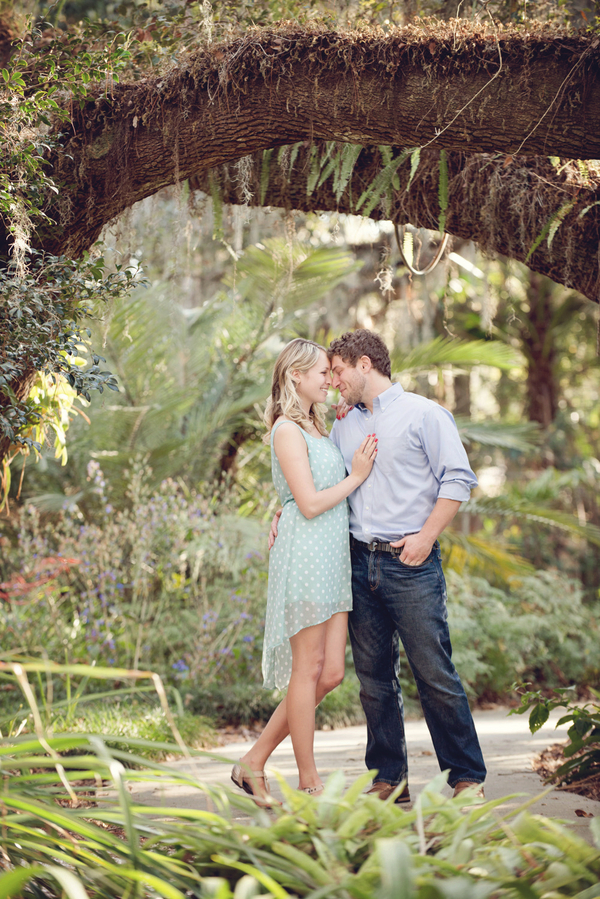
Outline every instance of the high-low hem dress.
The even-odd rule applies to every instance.
[[[293,422],[281,421],[275,424],[271,436],[272,475],[283,509],[278,526],[278,536],[270,553],[267,604],[262,666],[265,688],[285,688],[289,682],[292,663],[290,637],[306,627],[324,622],[339,612],[352,610],[348,508],[346,500],[310,520],[300,512],[282,472],[273,444],[275,430],[282,424],[298,427],[307,442],[309,463],[316,491],[337,485],[346,475],[345,463],[337,447],[327,437],[315,438]]]

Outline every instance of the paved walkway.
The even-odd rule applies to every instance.
[[[516,808],[528,798],[538,797],[546,789],[532,769],[532,760],[543,748],[566,738],[566,727],[553,729],[559,715],[556,711],[546,725],[533,736],[529,732],[526,716],[518,715],[508,716],[508,709],[476,712],[474,716],[488,770],[486,798],[494,799],[520,792],[520,797],[508,799],[502,808]],[[364,753],[367,729],[362,725],[328,731],[317,731],[315,742],[318,768],[324,779],[333,771],[341,768],[346,774],[348,783],[364,772]],[[591,841],[589,826],[590,818],[576,815],[576,809],[600,818],[600,803],[569,792],[553,790],[534,801],[530,811],[563,820],[583,837]],[[439,770],[427,728],[423,719],[406,722],[411,795],[414,799],[422,787],[432,780]],[[206,796],[194,789],[184,786],[152,787],[146,783],[133,787],[134,796],[145,804],[169,806],[206,808]],[[230,780],[231,764],[203,757],[171,761],[173,768],[188,772],[207,784],[222,784],[233,787]],[[297,784],[297,775],[289,737],[275,752],[267,769],[278,770],[293,787]],[[234,762],[247,751],[249,743],[232,743],[215,751]],[[276,780],[272,780],[273,795],[280,796]]]

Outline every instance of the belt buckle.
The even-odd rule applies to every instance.
[[[374,540],[367,544],[367,545],[370,552],[374,552],[377,548],[379,544],[379,541]]]

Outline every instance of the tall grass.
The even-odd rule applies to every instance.
[[[284,803],[270,812],[256,807],[250,798],[223,787],[209,787],[190,774],[141,757],[139,750],[148,748],[148,741],[72,734],[46,735],[41,714],[32,707],[38,734],[5,738],[0,746],[0,855],[5,871],[0,876],[0,897],[31,899],[153,899],[160,896],[169,899],[250,899],[257,896],[351,899],[501,899],[557,899],[564,896],[595,897],[600,876],[600,852],[550,819],[528,814],[527,804],[507,814],[499,808],[503,799],[477,806],[468,798],[447,799],[440,792],[446,781],[442,774],[423,790],[411,810],[363,793],[371,775],[367,774],[347,787],[342,772],[332,773],[320,798],[305,795],[280,782]],[[184,787],[189,801],[190,792],[210,799],[214,810],[139,805],[127,788],[139,782]],[[28,699],[36,704],[29,680],[40,665],[2,663],[4,676],[16,678]],[[125,679],[151,677],[163,701],[167,700],[150,672],[120,672]],[[51,666],[54,674],[80,676],[71,666]],[[178,740],[169,749],[195,755]],[[600,827],[592,820],[593,829],[600,846]],[[111,671],[94,671],[94,676],[114,676]],[[245,812],[245,820],[235,819],[233,810]]]

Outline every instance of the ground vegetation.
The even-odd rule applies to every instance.
[[[94,895],[108,899],[130,895],[184,899],[188,895],[234,899],[257,895],[313,897],[326,894],[342,899],[403,894],[417,898],[465,896],[533,897],[594,895],[600,874],[600,851],[555,821],[528,812],[527,804],[500,816],[495,808],[504,798],[480,805],[472,797],[446,798],[443,773],[423,789],[411,810],[363,793],[372,775],[368,774],[347,786],[341,771],[329,776],[322,796],[310,798],[281,781],[284,803],[269,812],[257,808],[250,798],[221,787],[204,786],[184,766],[168,767],[142,758],[139,750],[153,748],[147,739],[123,738],[111,746],[98,736],[79,734],[54,735],[46,730],[31,684],[37,675],[49,679],[108,676],[104,670],[50,664],[20,665],[1,663],[4,682],[20,686],[36,717],[36,735],[4,737],[1,758],[4,803],[3,862],[0,891],[26,898]],[[184,788],[190,802],[184,809],[144,806],[130,791],[141,788]],[[177,742],[153,744],[190,757],[177,728],[178,716],[169,716]],[[121,671],[124,680],[147,673]],[[598,839],[598,829],[593,819],[590,832]],[[210,811],[201,808],[209,800]]]

